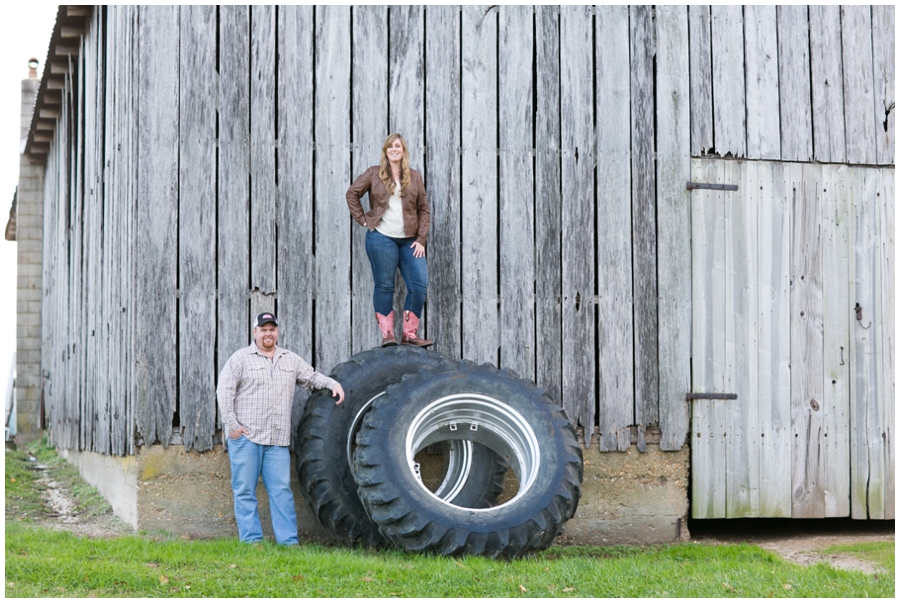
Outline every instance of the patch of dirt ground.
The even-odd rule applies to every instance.
[[[50,467],[36,463],[31,467],[43,475],[36,481],[41,488],[41,496],[48,507],[47,511],[40,516],[31,518],[42,527],[69,531],[79,535],[103,538],[135,533],[130,525],[119,519],[110,510],[105,513],[93,515],[89,513],[78,512],[77,504],[65,486],[52,478],[52,472]]]
[[[855,570],[871,574],[887,571],[882,567],[869,561],[847,554],[823,553],[829,546],[873,542],[895,542],[894,520],[811,519],[807,520],[791,519],[743,519],[739,520],[708,520],[692,522],[690,526],[691,540],[700,543],[750,543],[772,552],[790,561],[803,565],[827,563],[838,569]]]

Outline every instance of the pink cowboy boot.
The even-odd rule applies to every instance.
[[[420,318],[410,311],[405,311],[405,318],[403,328],[403,335],[400,343],[423,347],[427,347],[433,344],[433,341],[425,339],[418,338],[417,333]]]
[[[376,312],[375,315],[383,338],[381,343],[381,347],[395,346],[398,345],[393,331],[394,325],[394,313],[393,310],[386,316],[385,316]]]

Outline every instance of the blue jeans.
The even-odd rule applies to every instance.
[[[299,544],[297,524],[293,493],[290,487],[290,455],[288,447],[255,444],[242,435],[239,439],[228,439],[228,453],[231,467],[232,487],[234,498],[234,511],[241,542],[259,542],[263,537],[256,494],[256,486],[261,474],[269,497],[273,529],[277,543],[288,545]]]
[[[412,311],[415,315],[421,317],[428,283],[427,262],[425,257],[415,258],[411,246],[415,238],[394,238],[384,235],[376,230],[366,232],[365,248],[372,269],[374,284],[373,301],[375,312],[386,316],[392,311],[393,305],[394,281],[398,267],[407,289],[404,310]]]

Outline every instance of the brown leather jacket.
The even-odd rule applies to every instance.
[[[352,218],[359,224],[366,227],[370,230],[374,230],[388,206],[390,196],[378,175],[379,166],[375,165],[369,168],[352,183],[346,194],[346,199]],[[402,199],[404,229],[407,237],[415,237],[415,241],[425,246],[430,222],[430,215],[425,188],[420,173],[410,168],[410,181],[406,195]],[[368,191],[371,210],[365,213],[359,199]]]

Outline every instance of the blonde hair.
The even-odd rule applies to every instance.
[[[389,146],[395,141],[399,139],[403,147],[404,152],[400,164],[400,197],[404,196],[407,192],[410,181],[409,155],[407,143],[401,134],[397,133],[392,133],[388,135],[383,144],[379,172],[379,176],[389,194],[394,194],[395,183],[393,179],[390,163],[386,152]]]

